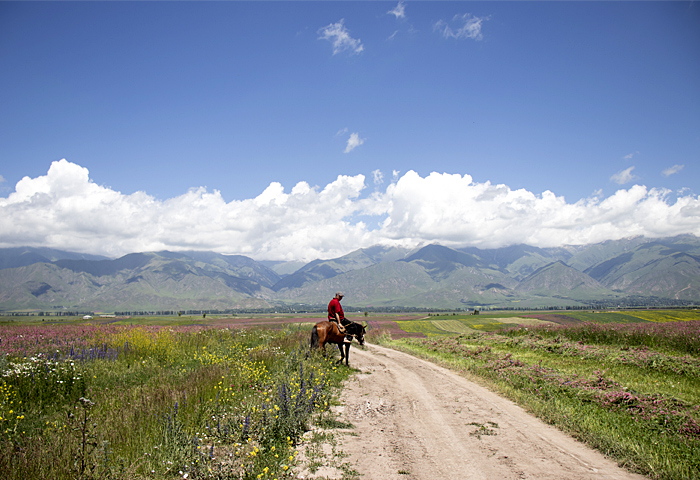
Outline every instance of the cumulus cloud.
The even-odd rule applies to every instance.
[[[379,244],[412,247],[425,243],[492,248],[523,243],[543,247],[592,243],[638,235],[662,237],[688,233],[700,235],[700,197],[637,185],[619,190],[607,198],[592,197],[571,203],[549,191],[538,194],[522,189],[514,190],[504,184],[477,183],[468,175],[436,173],[423,177],[411,170],[402,175],[395,171],[392,184],[368,193],[364,175],[340,176],[323,188],[299,182],[289,190],[276,181],[254,198],[226,203],[219,192],[196,187],[177,197],[161,201],[143,192],[126,195],[90,181],[88,169],[64,160],[54,162],[45,176],[23,178],[7,197],[0,197],[0,246],[44,246],[116,257],[130,252],[168,250],[208,250],[230,254],[243,254],[257,259],[302,260],[336,257],[357,249]],[[372,228],[359,219],[376,218]]]
[[[341,19],[339,22],[330,24],[318,30],[319,39],[327,40],[331,42],[333,46],[333,54],[348,50],[352,53],[357,54],[361,53],[364,49],[360,39],[353,39],[350,35],[344,24],[344,19]]]
[[[634,156],[639,154],[639,151],[638,151],[627,154],[623,157],[624,159],[629,160],[633,158]]]
[[[396,18],[397,19],[404,19],[406,18],[405,11],[405,4],[403,1],[399,1],[399,3],[393,9],[388,11],[387,14],[393,14]]]
[[[436,21],[433,25],[434,30],[439,32],[445,38],[482,40],[483,36],[481,30],[483,22],[489,17],[476,17],[469,13],[460,15],[455,15],[450,23],[443,20]]]
[[[610,180],[620,185],[624,184],[629,183],[637,179],[637,178],[632,172],[636,167],[632,166],[617,173],[610,177]]]
[[[383,179],[384,177],[382,172],[378,169],[377,169],[372,172],[374,184],[378,185],[382,184],[384,180]]]
[[[348,153],[364,143],[365,139],[360,138],[358,133],[351,133],[351,134],[347,142],[346,149],[345,147],[344,153]]]
[[[675,174],[681,171],[684,167],[684,165],[673,165],[673,166],[666,169],[662,171],[662,174],[667,177],[671,175]]]

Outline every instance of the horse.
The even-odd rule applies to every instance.
[[[346,366],[348,366],[350,342],[345,343],[345,335],[351,335],[357,339],[360,345],[364,345],[365,326],[361,324],[354,322],[344,325],[346,333],[344,334],[340,332],[336,323],[328,321],[323,321],[316,324],[312,329],[310,345],[312,350],[317,347],[321,350],[324,356],[326,355],[325,344],[330,343],[337,344],[340,352],[341,357],[338,363],[342,363],[344,358]],[[343,352],[343,344],[346,348]]]

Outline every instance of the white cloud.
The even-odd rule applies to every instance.
[[[365,139],[360,138],[358,133],[351,133],[351,134],[347,142],[346,149],[345,147],[344,153],[348,153],[364,143]]]
[[[6,180],[1,174],[0,177],[0,183],[4,183]]]
[[[377,169],[372,172],[374,184],[379,185],[383,183],[384,179],[383,173],[378,169]]]
[[[623,158],[627,160],[633,159],[632,158],[640,153],[641,152],[638,151],[625,155]]]
[[[359,54],[364,50],[364,47],[359,39],[353,39],[344,25],[344,19],[341,19],[339,22],[330,24],[318,30],[319,39],[327,40],[331,42],[333,46],[333,55],[346,50],[350,50],[352,53]]]
[[[8,197],[0,197],[0,247],[19,246],[42,246],[114,256],[140,251],[177,250],[205,250],[244,255],[259,259],[307,260],[336,257],[357,249],[379,244],[411,247],[427,243],[488,248],[524,243],[541,247],[592,243],[638,235],[662,237],[688,233],[700,235],[700,196],[636,185],[618,191],[606,198],[595,196],[571,203],[549,191],[538,194],[523,189],[513,190],[506,185],[474,182],[469,175],[433,173],[423,178],[413,170],[401,175],[394,170],[392,184],[368,193],[364,175],[341,176],[321,189],[300,181],[288,191],[281,183],[273,182],[255,198],[226,203],[219,192],[196,187],[175,198],[158,200],[143,192],[125,195],[90,181],[87,169],[64,160],[53,163],[45,176],[22,179]],[[382,224],[374,229],[357,219],[374,217]],[[375,181],[384,176],[376,169],[372,174]]]
[[[433,26],[434,30],[439,31],[444,38],[467,39],[480,40],[484,37],[481,32],[482,24],[489,17],[477,17],[467,13],[466,14],[454,16],[451,23],[454,28],[448,22],[441,20],[435,22]]]
[[[396,19],[402,19],[406,18],[405,11],[405,5],[403,1],[399,1],[395,8],[387,12],[387,14],[391,14],[395,15]]]
[[[675,174],[681,171],[684,167],[684,165],[674,165],[664,170],[663,170],[662,174],[667,177],[671,175]]]
[[[631,172],[636,168],[633,166],[616,173],[610,177],[610,180],[616,183],[622,185],[631,182],[638,178]]]

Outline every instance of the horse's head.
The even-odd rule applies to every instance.
[[[360,346],[364,345],[364,336],[366,332],[366,330],[365,325],[361,324],[358,324],[358,327],[356,337]]]

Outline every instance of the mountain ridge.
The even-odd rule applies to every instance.
[[[9,311],[65,308],[103,311],[271,308],[288,305],[324,306],[336,290],[346,291],[346,304],[362,308],[389,307],[446,308],[569,306],[622,302],[627,298],[691,302],[700,300],[700,238],[690,235],[657,239],[632,238],[584,246],[545,248],[517,245],[498,249],[454,248],[433,244],[414,249],[378,246],[356,250],[338,258],[308,262],[288,275],[279,274],[263,262],[243,256],[197,251],[132,253],[116,259],[48,249],[20,248],[0,250],[0,310]]]

